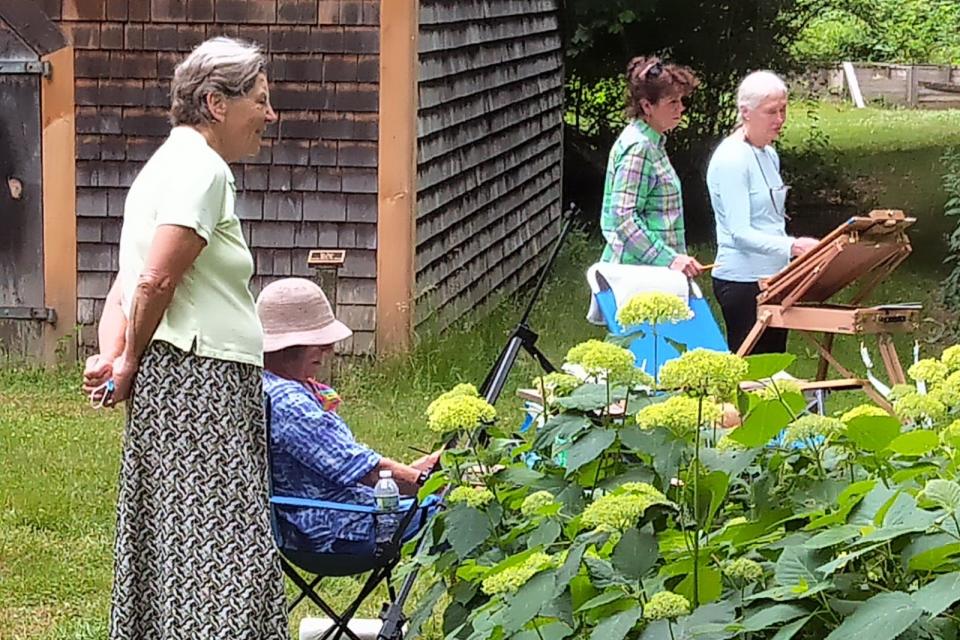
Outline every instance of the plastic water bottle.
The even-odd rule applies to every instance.
[[[400,517],[399,506],[399,488],[393,479],[391,470],[380,470],[379,479],[374,488],[374,498],[377,509],[375,516],[375,539],[378,556],[386,546],[391,542],[398,526]]]

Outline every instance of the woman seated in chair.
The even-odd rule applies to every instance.
[[[334,344],[351,336],[353,331],[335,318],[328,300],[319,286],[306,279],[288,278],[271,283],[263,289],[257,301],[257,310],[264,330],[264,391],[270,400],[272,470],[275,492],[279,495],[366,506],[374,506],[373,488],[381,470],[390,470],[402,495],[415,496],[439,457],[439,451],[407,465],[382,456],[356,440],[337,410],[340,400],[335,391],[315,379],[325,360],[332,355]],[[285,547],[306,551],[365,555],[374,551],[373,518],[370,514],[314,508],[282,507],[278,509],[279,526]]]

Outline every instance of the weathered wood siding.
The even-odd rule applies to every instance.
[[[343,350],[362,354],[373,350],[376,295],[376,268],[379,0],[40,0],[48,14],[57,21],[76,47],[78,263],[78,318],[87,347],[96,343],[93,328],[117,265],[117,247],[125,193],[139,169],[168,133],[169,82],[175,65],[197,44],[214,35],[228,35],[258,42],[269,55],[272,100],[280,121],[269,129],[260,155],[234,166],[238,193],[238,212],[256,261],[255,292],[269,279],[291,275],[312,276],[305,263],[309,248],[347,248],[347,260],[340,273],[338,315],[357,332]]]
[[[434,318],[444,327],[478,304],[512,292],[533,276],[546,259],[549,242],[558,234],[561,203],[563,64],[558,19],[558,0],[420,0],[419,23],[418,184],[416,238],[416,322]]]

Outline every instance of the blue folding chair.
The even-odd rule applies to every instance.
[[[353,640],[361,640],[348,626],[362,603],[382,582],[386,582],[390,603],[384,603],[381,613],[398,599],[391,581],[392,570],[398,565],[402,544],[413,537],[427,522],[429,508],[438,503],[433,495],[419,506],[413,498],[400,499],[399,523],[391,541],[376,549],[371,541],[370,553],[321,553],[303,550],[289,535],[285,536],[279,524],[278,508],[317,509],[365,514],[370,518],[375,531],[376,518],[383,516],[375,507],[340,503],[290,496],[276,496],[272,472],[273,462],[271,442],[271,408],[269,396],[265,396],[265,420],[268,467],[268,484],[271,524],[283,571],[301,591],[288,605],[289,612],[306,598],[310,599],[334,622],[318,640],[325,640],[342,635]],[[322,599],[315,589],[323,578],[359,575],[370,572],[355,599],[340,613]],[[313,576],[309,583],[297,569]],[[420,518],[418,527],[410,527],[416,518]]]
[[[677,346],[682,344],[686,349],[703,348],[729,353],[729,348],[706,299],[691,292],[689,297],[688,304],[693,314],[690,319],[676,323],[663,323],[658,325],[655,345],[653,327],[646,323],[641,325],[623,328],[616,319],[619,304],[613,292],[602,277],[597,277],[602,289],[594,295],[609,332],[616,337],[638,336],[630,342],[628,349],[634,354],[637,366],[652,367],[656,360],[658,368],[666,362],[679,357],[681,353]],[[656,377],[657,371],[647,371]]]

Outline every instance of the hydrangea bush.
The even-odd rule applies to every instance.
[[[574,382],[563,373],[534,380],[547,401],[532,430],[518,436],[505,418],[491,424],[492,408],[479,411],[475,389],[462,390],[431,406],[430,421],[455,414],[438,432],[462,431],[465,446],[445,452],[442,471],[424,487],[425,494],[448,484],[447,507],[425,532],[429,543],[410,562],[426,573],[427,583],[410,624],[411,638],[433,614],[442,621],[442,635],[451,640],[673,639],[872,640],[957,638],[960,595],[960,441],[960,348],[951,347],[938,359],[910,369],[913,384],[896,389],[896,416],[867,403],[837,416],[806,415],[804,398],[794,387],[773,382],[759,392],[743,392],[740,382],[767,379],[792,364],[792,355],[768,355],[745,358],[693,349],[663,366],[658,386],[628,370],[618,346],[592,342],[572,348],[567,356],[586,370],[587,379]],[[742,424],[733,430],[718,426],[724,401],[739,407]],[[481,446],[469,430],[483,424],[487,434]],[[454,400],[466,406],[441,414],[439,407]]]

